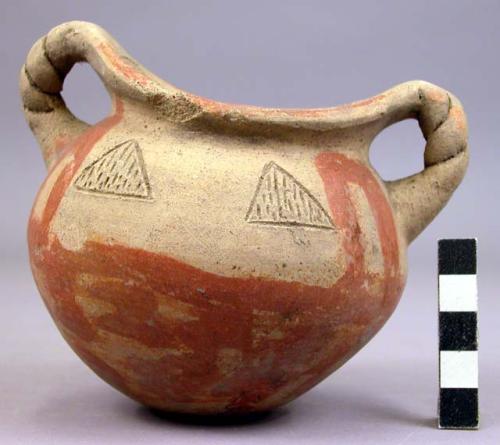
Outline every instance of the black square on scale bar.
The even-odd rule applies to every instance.
[[[476,274],[476,239],[443,239],[438,242],[439,270],[439,274]]]
[[[476,429],[479,423],[478,406],[478,388],[440,388],[439,413],[439,427],[446,429]]]
[[[472,311],[470,312],[439,312],[439,347],[440,351],[473,351],[477,350],[477,313]]]

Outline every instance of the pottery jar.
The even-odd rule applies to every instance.
[[[35,282],[58,329],[78,356],[103,379],[140,403],[168,411],[196,413],[224,413],[268,410],[293,400],[336,370],[373,337],[395,309],[406,279],[406,248],[444,206],[463,177],[468,161],[466,120],[460,102],[449,92],[424,81],[406,82],[369,99],[332,108],[316,109],[273,109],[221,103],[187,93],[158,78],[136,63],[101,27],[85,22],[68,22],[53,29],[33,46],[21,71],[20,84],[25,116],[41,147],[49,171],[36,199],[29,222],[29,250]],[[397,181],[383,181],[369,163],[369,145],[385,127],[408,118],[417,119],[426,141],[423,171]],[[98,74],[112,98],[112,114],[93,126],[83,122],[70,113],[61,96],[64,78],[76,62],[88,62]]]

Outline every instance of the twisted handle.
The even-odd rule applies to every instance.
[[[392,104],[388,109],[383,124],[383,128],[407,118],[416,118],[426,141],[424,156],[424,170],[412,176],[386,183],[390,198],[404,235],[409,243],[425,228],[445,205],[464,176],[468,163],[467,126],[465,114],[459,100],[450,93],[441,88],[426,82],[414,81],[396,87],[392,92]]]
[[[20,89],[24,111],[28,122],[40,145],[46,162],[49,166],[57,156],[56,149],[57,141],[72,139],[86,130],[89,125],[75,117],[66,106],[61,94],[65,77],[76,62],[88,62],[100,77],[111,96],[116,95],[134,100],[144,100],[155,93],[156,78],[131,58],[108,33],[98,26],[87,22],[74,21],[57,26],[34,44],[20,73]]]
[[[426,142],[424,154],[424,170],[414,175],[386,183],[392,204],[404,236],[409,244],[428,225],[446,204],[464,176],[467,167],[469,156],[467,142],[467,124],[464,111],[458,99],[450,93],[441,88],[426,82],[416,81],[403,84],[391,90],[390,105],[387,109],[383,121],[383,128],[407,118],[417,119]]]

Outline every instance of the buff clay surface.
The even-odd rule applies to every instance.
[[[20,73],[20,87],[26,118],[41,147],[49,173],[35,200],[29,223],[29,247],[32,270],[41,295],[60,332],[82,360],[104,380],[140,403],[166,411],[205,414],[265,411],[293,400],[336,370],[373,337],[396,308],[405,283],[407,247],[444,206],[463,177],[468,163],[466,119],[459,100],[445,90],[423,81],[406,82],[365,101],[324,109],[271,109],[221,103],[195,96],[162,81],[133,60],[102,28],[86,22],[69,22],[56,27],[34,44]],[[417,118],[426,142],[424,171],[398,181],[384,182],[368,163],[370,142],[387,126],[408,118]],[[94,127],[80,121],[67,109],[60,94],[64,78],[74,64],[87,61],[102,79],[113,101],[113,113]]]

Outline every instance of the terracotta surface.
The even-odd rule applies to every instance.
[[[312,387],[349,359],[379,330],[397,305],[406,278],[406,247],[441,210],[462,178],[468,161],[466,121],[460,104],[454,96],[428,82],[407,82],[368,100],[333,108],[308,110],[270,109],[218,103],[186,93],[155,77],[130,58],[105,31],[89,23],[71,22],[56,27],[34,45],[21,72],[21,92],[27,119],[41,146],[49,172],[35,202],[29,224],[29,245],[33,272],[38,288],[59,330],[78,355],[104,380],[142,403],[166,410],[197,413],[216,413],[266,410],[290,401]],[[367,161],[370,142],[384,128],[405,118],[417,118],[427,140],[424,171],[395,182],[383,182]],[[113,115],[92,127],[76,119],[65,106],[60,94],[65,75],[77,61],[87,61],[98,72],[114,101]]]

